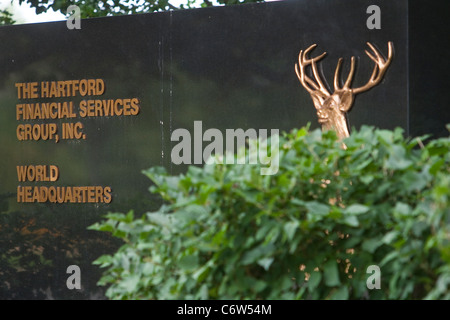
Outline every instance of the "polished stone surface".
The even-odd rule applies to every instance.
[[[402,126],[407,134],[423,134],[425,130],[436,130],[436,134],[443,133],[439,126],[448,114],[443,111],[433,120],[435,104],[427,108],[430,125],[420,125],[421,112],[417,106],[411,109],[409,96],[408,1],[376,1],[382,11],[382,30],[368,30],[366,9],[373,1],[304,0],[105,18],[82,20],[80,30],[68,30],[65,22],[1,27],[0,78],[0,138],[2,153],[0,160],[0,299],[104,299],[104,289],[96,286],[101,271],[91,263],[101,255],[114,251],[120,244],[105,234],[87,230],[88,226],[99,220],[107,212],[126,212],[133,208],[137,214],[156,209],[161,201],[147,191],[151,183],[140,171],[156,165],[164,165],[175,174],[186,169],[171,163],[171,133],[178,128],[192,129],[195,120],[201,120],[204,128],[230,129],[243,128],[291,130],[310,123],[313,128],[318,127],[316,112],[309,94],[300,84],[294,71],[299,51],[317,42],[317,53],[329,52],[321,63],[321,72],[331,86],[338,59],[344,57],[343,74],[348,73],[351,55],[357,57],[354,87],[367,83],[374,64],[364,53],[369,40],[386,56],[388,40],[393,42],[395,53],[393,61],[381,83],[370,91],[358,95],[348,117],[350,127],[359,127],[364,124],[389,129]],[[137,97],[140,101],[140,113],[135,116],[94,117],[48,120],[16,120],[16,103],[30,103],[18,99],[15,83],[72,80],[77,79],[104,79],[106,89],[104,95],[91,97],[40,98],[32,102],[73,101],[76,106],[84,99],[121,99]],[[18,203],[16,193],[18,186],[111,186],[113,200],[109,203]],[[61,123],[70,121],[82,123],[86,139],[51,141],[18,141],[15,130],[19,124]],[[60,172],[57,182],[18,182],[16,165],[57,165]],[[77,265],[81,268],[82,290],[69,290],[66,286],[68,265]]]

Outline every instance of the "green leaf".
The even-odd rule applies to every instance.
[[[380,130],[376,132],[376,136],[380,139],[380,141],[386,145],[391,145],[393,142],[393,135],[392,131],[386,130]]]
[[[398,170],[402,170],[407,168],[412,165],[412,161],[408,159],[406,159],[406,152],[404,148],[400,146],[396,145],[394,145],[393,144],[391,154],[390,152],[389,157],[386,162],[385,165],[387,169]]]
[[[403,182],[407,191],[419,191],[426,187],[426,186],[430,180],[430,176],[428,173],[424,172],[420,173],[411,171],[408,171],[404,176],[403,178]]]
[[[120,285],[124,290],[128,292],[132,292],[136,290],[140,280],[140,277],[137,275],[130,275],[121,281]]]
[[[348,300],[349,296],[348,288],[344,286],[342,286],[334,292],[333,293],[330,297],[330,300]]]
[[[207,264],[203,266],[193,273],[193,278],[199,283],[201,283],[208,275],[210,271],[210,263],[207,263]]]
[[[344,219],[344,223],[349,226],[354,227],[358,227],[359,225],[359,221],[357,217],[355,216],[345,216]]]
[[[358,215],[363,214],[369,211],[370,208],[367,206],[359,204],[352,204],[343,210],[345,214],[352,215]]]
[[[307,202],[305,205],[309,212],[314,214],[315,215],[319,215],[323,216],[327,215],[330,211],[330,207],[327,205],[314,201],[309,201],[311,202]]]
[[[161,185],[164,183],[164,179],[167,174],[167,172],[165,168],[160,166],[156,166],[149,169],[141,171],[144,174],[148,177],[157,185]]]
[[[115,229],[113,225],[105,223],[101,224],[100,223],[96,223],[88,227],[89,230],[103,231],[106,232],[113,232]]]
[[[268,271],[270,267],[274,260],[274,258],[265,258],[258,260],[258,262],[257,263],[267,271]]]
[[[374,175],[362,175],[364,176],[360,176],[360,177],[361,183],[362,181],[365,185],[369,185],[375,178]]]
[[[368,239],[363,242],[362,245],[362,249],[369,252],[370,253],[374,253],[376,249],[383,245],[383,241],[379,238],[371,238],[373,239]]]
[[[172,220],[171,216],[168,215],[160,212],[156,212],[154,213],[147,213],[147,217],[149,221],[157,225],[166,227],[170,227],[171,223],[172,225]]]
[[[290,241],[292,240],[299,225],[299,222],[297,221],[291,221],[284,224],[284,230],[287,236],[288,241]]]
[[[242,259],[241,264],[246,265],[254,263],[261,259],[265,256],[270,254],[271,253],[276,249],[274,245],[270,243],[266,245],[261,245],[245,253]]]
[[[322,275],[321,272],[315,271],[311,273],[307,283],[308,283],[308,290],[313,293],[320,283],[322,279]]]
[[[391,261],[399,256],[401,254],[397,251],[392,251],[384,257],[380,263],[380,267],[382,267]]]
[[[331,287],[340,285],[340,281],[339,277],[338,266],[336,261],[330,260],[324,264],[324,272],[323,270],[324,277],[324,281],[327,286]]]
[[[190,254],[192,255],[187,255],[182,257],[179,262],[178,264],[181,268],[185,270],[189,270],[196,269],[198,266],[199,260],[197,254]]]
[[[109,266],[113,261],[113,257],[109,255],[102,255],[93,262],[93,264],[98,265],[100,265],[100,268],[103,268]]]
[[[408,204],[400,202],[397,202],[394,209],[394,214],[395,214],[399,216],[409,216],[412,212],[411,208]]]
[[[383,237],[382,242],[386,244],[392,244],[392,242],[397,238],[399,234],[397,230],[396,232],[395,230],[388,233]]]

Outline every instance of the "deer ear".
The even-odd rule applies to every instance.
[[[350,92],[343,92],[341,98],[341,102],[339,106],[340,111],[347,112],[351,107],[353,103],[354,99],[354,95]]]

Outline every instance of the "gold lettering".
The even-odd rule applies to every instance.
[[[51,83],[49,96],[48,97],[50,98],[57,97],[57,87],[55,82],[53,80]]]
[[[41,103],[41,114],[43,119],[49,119],[50,117],[50,112],[49,103]]]
[[[87,88],[88,94],[89,95],[95,95],[96,93],[96,87],[95,89],[96,81],[93,79],[89,79],[88,81],[87,79],[87,84],[88,90]]]
[[[115,116],[116,115],[122,115],[123,111],[123,102],[122,99],[116,99],[114,105]],[[122,108],[120,109],[118,109],[118,106],[119,104],[122,105]]]
[[[19,183],[20,182],[22,182],[26,181],[27,175],[27,167],[25,166],[16,166],[18,178]]]
[[[93,186],[74,187],[70,186],[64,187],[57,186],[59,187],[50,186],[52,187],[42,186],[17,186],[17,202],[34,202],[69,203],[110,203],[112,200],[111,187]]]
[[[40,199],[41,201],[39,189],[38,187],[35,187],[33,191],[32,203],[33,202],[41,202]]]
[[[79,107],[80,111],[79,112],[80,117],[84,117],[83,118],[87,116],[87,110],[86,106],[87,102],[88,101],[84,100],[80,102]]]
[[[44,140],[51,140],[56,138],[57,126],[55,123],[46,123],[44,124],[37,124],[33,125],[29,124],[21,124],[17,126],[16,135],[19,141],[29,140],[33,140],[37,141],[41,139]]]
[[[82,79],[81,81],[80,79],[79,86],[79,92],[81,96],[86,96],[88,91],[87,81],[86,79]]]
[[[40,192],[40,202],[46,202],[48,198],[48,188],[46,187],[41,187],[39,188]]]
[[[67,102],[65,102],[62,104],[62,108],[60,110],[59,118],[69,118],[70,116],[69,110]]]
[[[67,96],[65,94],[65,83],[62,81],[58,81],[57,84],[58,89],[57,89],[58,91],[57,92],[58,96],[56,97],[63,97]]]
[[[17,93],[18,99],[34,99],[39,97],[38,93],[37,82],[33,82],[29,83],[15,83],[15,87],[17,88]]]
[[[123,99],[123,115],[125,116],[129,116],[131,114],[130,112],[131,104],[130,106],[131,102],[131,99]]]
[[[113,114],[113,100],[109,99],[110,100],[103,100],[103,105],[105,112],[105,116],[112,116]]]
[[[87,186],[88,192],[88,202],[91,203],[95,203],[95,187],[89,186],[88,188]]]
[[[38,181],[51,181],[53,182],[58,180],[59,176],[59,168],[55,165],[29,165],[27,166],[16,166],[18,181],[20,182],[31,181],[29,182]]]
[[[102,100],[95,100],[95,116],[103,116],[103,107],[102,109],[103,105]]]
[[[81,82],[78,80],[72,80],[72,96],[75,96],[77,91],[78,91],[78,84]]]
[[[103,80],[101,79],[96,79],[96,95],[100,95],[104,94],[105,90],[105,85]]]
[[[110,203],[112,201],[111,188],[109,187],[105,187],[104,190],[104,202],[106,203]]]
[[[66,190],[64,202],[69,202],[73,203],[74,201],[73,196],[72,189],[71,187],[67,187]]]
[[[24,105],[22,104],[17,104],[16,107],[16,120],[20,120],[21,116],[23,119],[24,115]]]
[[[43,98],[47,98],[49,95],[49,82],[41,82],[41,97]]]
[[[135,98],[131,99],[131,115],[137,115],[139,113],[140,109],[140,102],[138,98]]]
[[[18,186],[17,191],[17,201],[18,203],[23,202],[32,202],[32,187],[30,186],[23,186],[25,187]]]
[[[52,186],[53,187],[48,188],[48,200],[53,203],[56,203],[56,188]]]
[[[95,190],[95,202],[103,202],[103,188],[101,187],[96,187]]]

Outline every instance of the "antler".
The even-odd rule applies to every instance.
[[[310,94],[317,90],[319,90],[328,97],[330,94],[326,88],[320,77],[320,75],[317,67],[316,62],[322,59],[326,54],[325,52],[315,58],[309,59],[306,58],[306,55],[318,45],[314,44],[305,50],[301,50],[299,54],[298,62],[295,66],[295,71],[301,83]],[[305,69],[307,65],[311,65],[315,79],[318,82],[316,83],[310,78],[306,74]]]
[[[375,62],[374,69],[370,78],[366,85],[352,90],[353,93],[356,94],[366,91],[370,89],[376,85],[382,80],[383,76],[392,60],[393,56],[393,43],[388,41],[388,58],[386,61],[371,43],[367,42],[368,45],[372,50],[375,56],[366,50],[365,51],[369,58]]]
[[[353,78],[354,73],[355,69],[355,58],[351,56],[351,65],[349,73],[344,85],[341,89],[339,83],[339,74],[341,65],[343,61],[343,58],[340,58],[337,65],[334,78],[334,87],[335,91],[340,90],[347,90],[351,89],[349,87]]]

